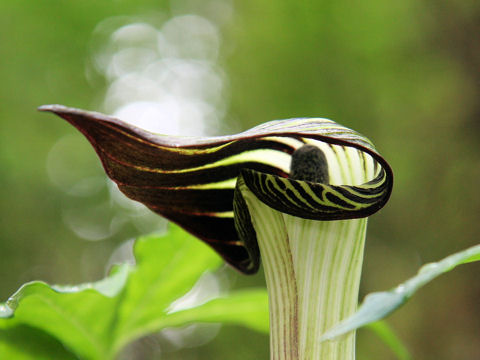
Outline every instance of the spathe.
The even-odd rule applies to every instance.
[[[159,135],[153,134],[106,115],[55,105],[45,105],[38,110],[52,112],[65,119],[83,133],[92,145],[100,158],[107,174],[125,195],[144,204],[155,212],[178,224],[210,245],[230,264],[244,273],[256,273],[259,265],[259,253],[254,230],[250,223],[248,210],[235,188],[238,176],[258,198],[274,209],[303,218],[323,220],[334,220],[366,217],[379,210],[387,201],[392,190],[393,176],[389,165],[376,151],[370,141],[361,135],[330,120],[318,118],[279,120],[266,123],[236,135],[206,138],[193,138]],[[306,143],[321,143],[333,146],[353,148],[374,160],[376,176],[365,184],[333,185],[288,179],[291,157],[294,151]],[[290,190],[293,194],[280,199],[278,190]],[[234,215],[236,219],[238,232],[235,227]]]

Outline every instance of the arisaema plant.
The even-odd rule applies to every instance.
[[[389,291],[370,294],[356,312],[356,307],[367,219],[387,202],[392,189],[392,170],[366,138],[327,119],[293,119],[270,122],[236,135],[210,138],[191,138],[154,135],[105,115],[54,105],[40,108],[58,114],[80,130],[95,148],[107,173],[125,194],[178,224],[213,248],[224,260],[242,273],[251,274],[257,272],[262,258],[266,275],[270,313],[271,359],[355,359],[355,329],[368,324],[395,353],[398,359],[407,360],[412,358],[385,323],[377,322],[401,306],[421,287],[439,275],[465,263],[480,261],[480,246],[476,246],[422,267],[417,275]],[[33,359],[76,358],[93,360],[116,359],[133,340],[165,328],[201,321],[239,324],[261,331],[267,331],[266,294],[263,289],[239,291],[189,309],[172,310],[171,304],[187,293],[206,269],[215,269],[220,259],[205,246],[174,229],[163,237],[149,237],[138,240],[135,247],[137,263],[133,268],[123,264],[102,281],[75,286],[51,286],[42,282],[32,282],[24,285],[4,303],[0,303],[0,358]]]
[[[325,331],[353,313],[356,308],[367,221],[368,217],[385,205],[392,191],[393,177],[389,164],[377,153],[370,141],[361,135],[330,120],[318,118],[281,120],[269,122],[237,135],[208,138],[192,138],[155,135],[105,115],[54,105],[39,108],[61,116],[82,132],[95,149],[108,175],[125,195],[144,204],[152,210],[176,223],[208,244],[228,263],[244,274],[257,272],[262,257],[266,276],[270,307],[271,355],[273,359],[353,359],[355,355],[355,338],[352,332],[335,342],[319,342]]]

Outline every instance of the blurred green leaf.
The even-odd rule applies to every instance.
[[[214,299],[200,306],[172,313],[167,317],[163,319],[159,319],[157,323],[157,328],[161,328],[169,326],[176,326],[193,322],[218,322],[242,325],[261,332],[268,333],[269,329],[268,295],[264,288],[239,290],[225,297]]]
[[[76,287],[68,287],[53,286],[37,281],[23,285],[4,305],[7,309],[4,314],[12,310],[10,318],[5,318],[0,321],[0,328],[11,322],[28,326],[42,330],[53,336],[79,356],[86,359],[107,358],[109,337],[108,330],[115,316],[115,310],[117,299],[113,297],[117,294],[125,284],[129,268],[125,265],[116,268],[108,278],[92,284],[83,284]],[[113,296],[105,296],[106,293]]]
[[[113,351],[117,352],[130,341],[152,331],[157,331],[161,329],[152,325],[160,318],[166,317],[171,303],[187,293],[206,270],[213,270],[221,264],[221,259],[205,245],[178,227],[172,227],[165,239],[159,239],[155,236],[142,237],[135,242],[134,252],[138,265],[132,273],[122,297],[122,300],[118,307],[114,335]]]
[[[29,296],[37,296],[42,292],[64,293],[65,294],[83,292],[81,291],[92,289],[107,297],[115,297],[124,286],[126,282],[129,269],[129,265],[122,265],[113,268],[110,276],[96,282],[83,284],[74,286],[64,285],[52,285],[52,286],[40,281],[35,281],[24,284],[18,291],[9,298],[7,302],[0,307],[0,318],[7,318],[12,316],[20,301]]]
[[[148,236],[138,239],[133,250],[138,264],[132,268],[126,265],[116,267],[108,277],[97,282],[73,286],[50,286],[42,282],[34,282],[23,285],[5,304],[0,304],[0,358],[16,353],[14,359],[67,358],[66,350],[61,348],[60,343],[81,359],[112,359],[130,342],[140,337],[167,327],[180,326],[194,322],[223,322],[240,324],[262,331],[268,330],[268,309],[266,291],[261,289],[239,291],[228,296],[212,300],[196,307],[173,312],[170,305],[189,291],[206,270],[213,270],[221,264],[221,259],[205,245],[177,227],[172,227],[170,232],[160,238],[156,236]],[[31,341],[32,334],[41,334]],[[41,354],[34,350],[38,347],[42,348]]]
[[[411,360],[412,358],[407,349],[388,324],[384,321],[378,321],[368,324],[366,327],[376,334],[388,347],[396,356],[400,360]]]
[[[33,359],[40,360],[60,360],[79,359],[75,356],[66,350],[60,342],[53,337],[40,330],[23,325],[19,325],[8,329],[0,329],[0,355],[2,359],[27,360]]]
[[[400,307],[420,288],[438,276],[453,269],[459,265],[480,260],[480,245],[478,245],[449,256],[438,262],[427,264],[421,267],[416,276],[413,277],[389,291],[371,293],[367,295],[364,301],[356,313],[341,322],[328,331],[322,336],[321,341],[332,340],[351,331],[384,318]]]

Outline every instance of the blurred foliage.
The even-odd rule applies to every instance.
[[[221,259],[205,245],[176,226],[172,226],[164,236],[144,236],[135,242],[134,253],[137,263],[134,268],[124,264],[113,269],[110,275],[101,281],[74,286],[51,286],[38,281],[25,284],[4,304],[0,304],[0,353],[4,358],[15,359],[22,357],[39,359],[40,355],[33,353],[38,349],[44,348],[41,358],[48,359],[61,355],[70,359],[68,354],[59,353],[56,347],[50,346],[54,341],[46,336],[46,333],[57,339],[70,351],[80,359],[103,360],[123,358],[137,358],[134,353],[122,352],[126,346],[134,340],[169,327],[180,327],[200,323],[230,323],[243,325],[268,334],[268,297],[265,289],[252,289],[234,292],[226,296],[210,298],[191,303],[199,293],[192,289],[206,272],[216,269],[221,263]],[[45,331],[38,336],[31,338],[27,335],[36,329]]]
[[[420,289],[439,276],[450,271],[463,264],[480,261],[480,244],[451,255],[437,262],[434,262],[423,265],[415,276],[410,278],[388,291],[374,292],[367,295],[354,314],[344,319],[320,336],[322,341],[340,338],[340,337],[349,332],[375,322],[384,318],[400,308]],[[382,327],[381,325],[376,327],[377,330]]]
[[[193,13],[208,18],[220,13],[231,13],[220,27],[222,42],[220,60],[228,82],[228,89],[224,95],[228,106],[224,122],[235,132],[272,119],[306,116],[325,116],[366,134],[389,161],[396,174],[394,193],[388,205],[370,220],[363,281],[363,293],[390,287],[412,275],[420,265],[478,243],[480,198],[476,185],[480,176],[480,46],[478,40],[480,25],[480,2],[472,0],[408,0],[394,3],[370,0],[360,2],[334,1],[286,1],[269,2],[215,0],[135,1],[14,1],[0,0],[0,255],[0,299],[5,299],[26,281],[40,279],[53,283],[79,283],[102,278],[110,256],[118,244],[143,233],[129,222],[112,236],[100,241],[84,241],[66,223],[65,209],[78,213],[88,212],[97,203],[105,204],[98,221],[119,211],[105,187],[93,199],[68,195],[53,184],[47,173],[46,162],[52,148],[63,136],[76,133],[67,124],[34,112],[37,105],[58,103],[99,111],[109,82],[103,75],[89,73],[94,31],[99,23],[113,17],[131,18],[158,27],[170,16]],[[413,301],[389,320],[416,359],[480,359],[479,264],[472,264],[448,275],[419,292]],[[267,358],[268,337],[238,328],[224,327],[214,340],[198,348],[180,348],[164,339],[144,339],[140,344],[146,359],[161,355],[163,359],[206,359],[231,350],[234,341],[236,354],[249,358]],[[359,332],[358,359],[388,359],[391,353],[366,333]],[[92,176],[103,176],[96,157],[85,140],[74,143],[77,160],[70,165],[90,169]],[[262,275],[245,278],[226,268],[227,287],[234,288],[263,284]]]

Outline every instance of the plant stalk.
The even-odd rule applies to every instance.
[[[309,220],[289,215],[273,209],[258,199],[241,180],[238,185],[247,204],[256,233],[264,268],[269,296],[270,318],[270,338],[271,360],[355,360],[355,332],[350,333],[336,341],[320,342],[322,334],[345,318],[354,313],[358,302],[358,295],[366,231],[367,218],[346,220],[324,221]],[[373,175],[373,168],[366,166],[359,166],[354,154],[347,161],[341,162],[331,156],[329,162],[330,183],[361,183]]]

